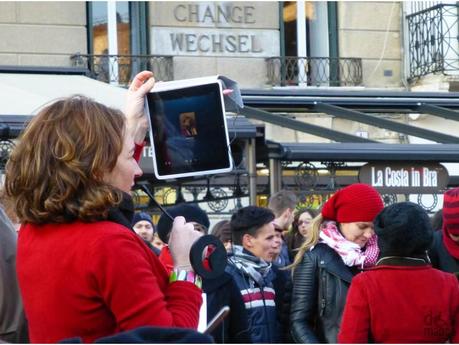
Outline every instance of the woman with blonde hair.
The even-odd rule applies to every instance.
[[[196,328],[201,301],[201,289],[189,261],[190,245],[201,235],[180,216],[175,219],[170,239],[170,249],[177,268],[170,277],[159,260],[132,229],[133,203],[129,192],[134,183],[134,178],[142,173],[137,161],[145,134],[144,96],[154,85],[153,73],[144,71],[137,75],[128,92],[126,115],[83,96],[74,96],[55,101],[42,109],[27,126],[11,156],[6,168],[5,193],[22,224],[18,241],[17,268],[19,284],[29,325],[30,341],[36,343],[49,343],[80,336],[84,342],[92,342],[98,338],[143,326],[180,327]]]
[[[348,289],[353,276],[365,268],[373,266],[376,262],[379,252],[374,234],[373,221],[376,216],[383,208],[383,203],[379,194],[373,187],[358,183],[346,187],[336,192],[324,205],[319,216],[313,219],[308,235],[290,267],[293,269],[293,286],[290,317],[291,325],[291,335],[294,342],[301,343],[317,343],[321,342],[336,343]]]

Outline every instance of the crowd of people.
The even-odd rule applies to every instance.
[[[338,190],[318,210],[301,208],[294,191],[283,190],[270,196],[267,207],[252,205],[240,208],[227,219],[222,219],[212,227],[206,212],[196,204],[185,203],[168,208],[156,224],[149,213],[135,211],[130,192],[141,170],[138,164],[148,126],[144,111],[144,96],[154,85],[153,73],[144,71],[137,75],[129,88],[124,114],[83,96],[74,96],[58,100],[44,107],[32,120],[22,134],[7,164],[2,200],[21,225],[18,238],[7,215],[0,209],[1,260],[0,309],[0,341],[22,343],[91,342],[308,343],[434,343],[459,343],[459,188],[448,190],[444,196],[441,225],[433,227],[426,211],[411,202],[401,202],[385,207],[378,191],[369,185],[356,183]],[[215,235],[222,243],[227,253],[227,264],[224,272],[217,277],[199,276],[190,259],[191,247],[202,235]],[[230,314],[205,334],[196,331],[201,317],[206,324],[227,305]],[[208,248],[202,253],[204,263],[214,249]]]

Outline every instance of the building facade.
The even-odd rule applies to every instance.
[[[401,91],[455,91],[459,89],[458,6],[456,2],[316,1],[298,1],[184,2],[69,1],[29,2],[1,1],[0,6],[0,65],[19,69],[27,67],[52,68],[84,68],[90,77],[117,86],[125,86],[136,72],[143,69],[151,69],[158,80],[184,79],[218,74],[226,76],[238,82],[241,88],[257,90],[343,90],[356,92],[372,90]],[[288,115],[299,121],[386,143],[425,143],[431,141],[316,111],[312,112],[292,111]],[[379,115],[395,122],[455,135],[459,128],[457,122],[443,118],[433,118],[417,113],[391,113]],[[265,139],[281,142],[316,143],[328,143],[334,140],[264,122]]]

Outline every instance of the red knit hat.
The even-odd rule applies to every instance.
[[[449,233],[458,237],[459,233],[459,188],[455,188],[450,190],[449,190],[444,193],[443,210],[443,226],[447,231]]]
[[[376,216],[384,207],[381,196],[376,189],[366,184],[356,183],[337,191],[324,205],[321,212],[324,219],[336,221],[341,223],[362,222],[372,222]]]

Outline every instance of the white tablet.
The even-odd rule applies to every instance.
[[[153,150],[153,163],[155,176],[160,180],[229,172],[233,169],[221,84],[218,79],[198,78],[189,80],[158,83],[146,97],[146,108],[150,123],[150,139]]]

